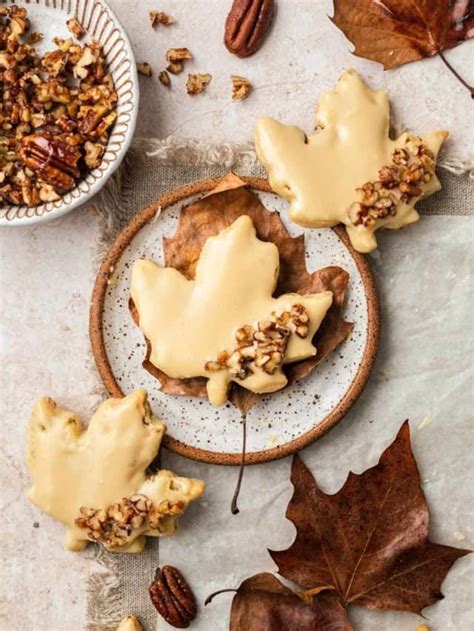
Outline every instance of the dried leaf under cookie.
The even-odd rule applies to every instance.
[[[284,367],[288,380],[288,385],[292,385],[306,376],[350,334],[354,324],[345,321],[342,316],[342,309],[349,280],[349,274],[337,266],[326,267],[311,274],[306,270],[304,236],[291,237],[282,222],[278,213],[267,210],[256,195],[248,190],[243,182],[232,173],[223,178],[216,188],[197,202],[182,208],[176,233],[173,237],[163,239],[164,262],[167,267],[173,267],[190,279],[194,278],[196,265],[206,240],[229,226],[244,213],[252,218],[259,239],[272,242],[278,247],[280,258],[280,270],[275,296],[292,292],[305,294],[330,290],[334,295],[334,302],[313,340],[318,350],[317,356]],[[206,397],[206,378],[175,379],[168,376],[149,362],[150,346],[147,340],[147,353],[143,364],[144,368],[160,381],[162,391],[168,394]],[[243,412],[248,411],[262,397],[233,383],[228,399]],[[138,314],[131,301],[130,307],[133,319],[138,325]]]

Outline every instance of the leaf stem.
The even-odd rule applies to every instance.
[[[474,99],[474,87],[469,85],[460,75],[447,60],[445,56],[441,50],[439,49],[438,54],[443,62],[450,71],[458,80],[462,85],[468,89],[470,93],[472,98]]]
[[[237,504],[242,482],[245,464],[246,452],[247,419],[247,415],[245,411],[241,411],[242,425],[243,429],[242,440],[242,450],[238,478],[234,494],[232,499],[231,506],[231,512],[234,516],[239,513],[239,509]]]
[[[209,604],[213,599],[214,597],[223,593],[230,592],[237,592],[237,589],[228,588],[226,589],[219,590],[209,595],[204,602],[205,606]]]

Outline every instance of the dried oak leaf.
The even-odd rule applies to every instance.
[[[412,0],[343,0],[334,0],[334,15],[331,20],[355,46],[354,55],[382,63],[385,69],[391,69],[406,63],[432,56],[446,49],[454,47],[466,39],[474,36],[474,12],[472,3],[465,0],[444,1],[436,0],[424,0],[420,2]]]
[[[173,267],[189,278],[194,278],[195,268],[206,240],[229,226],[241,215],[248,215],[252,219],[259,239],[272,242],[278,247],[280,258],[280,272],[275,296],[295,292],[301,295],[329,290],[333,292],[333,303],[313,340],[318,350],[317,355],[302,361],[286,365],[284,369],[288,379],[287,387],[304,378],[350,334],[354,324],[344,321],[341,314],[349,279],[348,273],[336,266],[325,267],[311,274],[306,270],[304,236],[293,238],[285,228],[277,212],[270,212],[263,206],[258,197],[247,189],[244,182],[232,173],[222,179],[215,189],[198,201],[181,210],[177,231],[173,237],[163,239],[164,260],[167,267]],[[169,394],[206,397],[206,379],[200,377],[185,379],[171,378],[149,362],[150,346],[147,342],[147,352],[143,367],[160,381],[162,391]],[[247,411],[258,401],[261,396],[234,384],[229,395],[229,400],[239,407],[240,411]],[[130,306],[133,319],[138,325],[138,314],[132,302]]]
[[[261,573],[243,581],[232,601],[230,625],[230,631],[286,631],[290,630],[295,631],[352,631],[353,628],[348,620],[346,610],[340,603],[335,592],[325,591],[318,595],[310,597],[307,605],[301,596],[285,586],[274,576],[268,573]]]
[[[327,495],[319,489],[310,471],[296,454],[293,460],[291,480],[294,486],[294,494],[288,506],[286,517],[295,525],[297,532],[295,541],[286,551],[269,551],[279,569],[280,574],[309,590],[335,590],[343,605],[354,604],[373,609],[386,609],[421,613],[422,609],[442,599],[441,584],[453,563],[470,551],[433,543],[428,540],[428,508],[420,483],[419,471],[410,446],[409,424],[405,422],[393,443],[386,449],[377,465],[361,474],[350,473],[344,486],[335,495]]]

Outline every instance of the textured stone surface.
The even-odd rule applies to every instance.
[[[2,433],[1,445],[3,565],[0,629],[7,631],[81,631],[85,620],[85,581],[93,566],[86,554],[67,553],[63,547],[64,529],[25,501],[24,493],[29,483],[23,457],[26,422],[34,400],[47,393],[86,417],[98,405],[97,381],[89,360],[88,309],[93,276],[92,258],[99,225],[90,211],[81,209],[55,222],[24,229],[3,229],[0,242]],[[464,331],[472,330],[469,281],[472,219],[468,217],[428,217],[410,229],[411,236],[382,234],[380,251],[373,258],[382,294],[384,324],[381,351],[371,383],[357,406],[334,431],[302,454],[325,491],[337,491],[351,468],[358,472],[373,464],[407,415],[412,420],[413,442],[431,509],[433,540],[473,548],[469,453],[474,445],[469,427],[471,354]],[[390,86],[397,119],[419,132],[446,127],[453,131],[449,152],[465,158],[473,136],[464,130],[473,105],[468,95],[435,59],[385,74],[379,66],[349,56],[350,45],[327,20],[331,2],[280,0],[280,10],[274,31],[260,54],[246,61],[231,57],[220,44],[226,2],[179,0],[158,5],[178,17],[179,25],[154,32],[149,28],[147,10],[156,5],[149,0],[133,4],[125,0],[111,0],[130,35],[139,59],[149,61],[158,72],[168,46],[188,46],[197,57],[186,70],[211,72],[214,76],[207,92],[192,99],[185,94],[185,76],[178,77],[170,94],[154,79],[142,78],[142,99],[139,132],[160,136],[173,132],[183,135],[247,141],[255,116],[265,113],[312,128],[314,99],[350,64],[375,85]],[[290,459],[247,470],[238,516],[231,517],[229,505],[237,470],[201,465],[164,453],[164,466],[208,480],[207,496],[184,519],[180,536],[163,542],[160,549],[161,562],[176,565],[187,575],[200,601],[214,589],[233,585],[254,572],[274,569],[265,548],[286,548],[295,532],[283,515],[292,490],[288,482]],[[426,611],[432,631],[469,628],[472,615],[470,557],[458,562],[444,585],[445,600]],[[352,610],[355,626],[366,631],[413,631],[422,620],[414,616]],[[197,631],[225,631],[231,597],[223,596],[203,612],[193,628]],[[246,103],[231,104],[229,74],[247,75],[258,88]],[[454,63],[466,73],[470,44],[449,53]]]

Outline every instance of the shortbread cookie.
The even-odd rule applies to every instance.
[[[440,183],[434,172],[437,154],[449,132],[439,131],[420,137],[405,132],[395,140],[389,139],[389,102],[387,92],[371,90],[354,70],[347,70],[333,90],[323,95],[318,102],[316,133],[308,137],[298,127],[282,124],[270,118],[259,118],[255,130],[255,142],[258,155],[267,171],[272,188],[291,203],[288,216],[297,224],[312,228],[330,227],[340,223],[346,224],[348,234],[354,248],[361,252],[370,252],[377,247],[375,232],[378,228],[397,229],[420,219],[415,207],[416,202],[440,189]]]
[[[285,294],[273,299],[279,272],[279,252],[275,244],[257,239],[254,225],[249,216],[242,215],[227,228],[207,240],[201,252],[194,280],[190,280],[174,268],[163,268],[148,260],[137,260],[132,268],[131,296],[138,315],[139,325],[151,347],[149,361],[169,376],[175,378],[207,377],[208,399],[215,405],[222,405],[227,399],[229,386],[232,381],[253,392],[260,393],[274,392],[284,387],[288,380],[282,369],[284,364],[316,355],[312,340],[332,302],[331,291],[304,295]]]
[[[49,398],[40,399],[34,407],[28,429],[27,463],[31,473],[33,484],[28,495],[29,499],[47,513],[67,525],[66,545],[68,549],[76,551],[84,549],[88,541],[101,542],[108,550],[124,552],[139,552],[144,548],[145,536],[159,536],[170,535],[175,531],[177,519],[189,503],[203,493],[204,485],[203,481],[179,477],[169,471],[161,470],[155,474],[148,474],[147,469],[157,455],[166,425],[154,417],[147,401],[146,390],[139,390],[122,399],[109,399],[101,404],[91,419],[88,428],[84,429],[74,414],[60,408]]]

